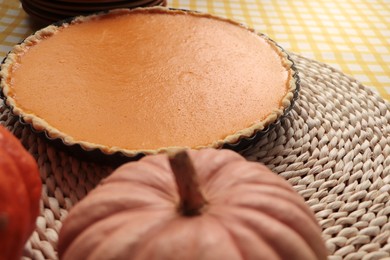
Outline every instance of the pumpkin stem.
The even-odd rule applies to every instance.
[[[196,172],[192,163],[191,159],[186,151],[183,150],[169,156],[169,160],[171,168],[174,174],[180,198],[180,206],[179,208],[183,215],[188,216],[193,216],[201,214],[201,210],[206,203],[206,201],[203,196],[199,189],[199,184],[197,178]]]

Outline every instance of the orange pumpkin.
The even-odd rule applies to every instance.
[[[39,212],[39,204],[41,193],[41,181],[37,164],[33,158],[24,148],[18,139],[2,126],[0,124],[0,259],[9,260],[20,259],[25,244],[35,228],[35,222]]]
[[[259,163],[249,162],[239,155],[231,151],[210,149],[197,151],[181,152],[170,158],[166,155],[147,156],[137,162],[129,163],[120,167],[85,198],[71,210],[63,225],[60,235],[58,248],[60,258],[65,259],[253,259],[297,259],[301,260],[326,259],[327,255],[320,229],[313,214],[303,200],[286,181]]]

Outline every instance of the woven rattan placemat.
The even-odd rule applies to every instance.
[[[274,129],[261,138],[257,144],[243,153],[246,158],[263,163],[289,181],[305,199],[315,213],[323,230],[323,236],[329,249],[330,259],[390,259],[390,120],[390,104],[386,102],[353,79],[326,65],[292,54],[301,75],[301,89],[300,96],[293,110]],[[11,116],[7,109],[0,105],[0,124],[4,124],[20,138],[27,149],[34,155],[38,162],[43,183],[43,190],[41,202],[41,215],[37,221],[37,227],[26,247],[24,259],[57,259],[56,248],[61,222],[66,216],[69,209],[95,187],[102,178],[111,172],[112,168],[81,161],[55,149],[42,138],[31,132],[29,128],[21,125],[17,119]]]

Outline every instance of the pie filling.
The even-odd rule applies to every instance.
[[[129,150],[156,149],[163,147],[182,146],[193,147],[206,146],[244,129],[260,123],[278,109],[283,109],[282,101],[290,90],[292,73],[284,53],[267,39],[234,22],[206,15],[156,8],[148,10],[122,11],[103,15],[55,28],[54,32],[45,34],[16,52],[15,61],[11,64],[6,80],[8,98],[24,113],[32,115],[77,142],[85,142]]]

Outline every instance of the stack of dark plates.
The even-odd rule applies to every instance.
[[[166,0],[90,0],[20,0],[23,8],[34,20],[40,23],[47,24],[51,23],[71,17],[81,15],[86,15],[92,13],[113,9],[122,8],[148,7],[151,6],[166,6]]]

